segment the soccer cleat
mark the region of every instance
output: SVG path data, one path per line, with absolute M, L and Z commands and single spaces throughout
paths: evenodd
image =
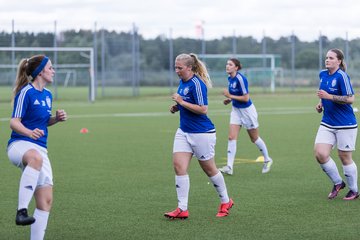
M 334 199 L 338 194 L 341 189 L 345 188 L 346 185 L 344 181 L 343 180 L 340 184 L 334 185 L 332 191 L 329 193 L 328 198 L 329 199 Z
M 357 192 L 353 192 L 351 189 L 343 199 L 344 200 L 353 200 L 358 198 L 359 197 L 359 193 Z
M 219 208 L 218 213 L 217 212 L 216 217 L 224 217 L 229 215 L 229 211 L 232 207 L 234 204 L 232 199 L 230 198 L 229 202 L 227 203 L 222 203 Z
M 189 213 L 188 210 L 184 211 L 179 208 L 176 208 L 174 211 L 168 212 L 164 214 L 165 217 L 171 219 L 185 219 L 189 217 Z
M 232 175 L 233 173 L 233 169 L 227 165 L 226 166 L 219 168 L 219 171 L 228 175 Z
M 262 173 L 268 173 L 270 171 L 271 167 L 272 163 L 273 165 L 273 161 L 270 157 L 268 160 L 269 161 L 264 162 L 262 170 Z
M 35 222 L 35 218 L 31 216 L 28 216 L 27 209 L 23 208 L 23 209 L 18 210 L 16 216 L 16 225 L 23 225 L 21 226 L 29 225 L 33 224 Z

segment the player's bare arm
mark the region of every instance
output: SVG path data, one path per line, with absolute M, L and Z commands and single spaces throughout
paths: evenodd
M 209 108 L 205 105 L 201 105 L 194 104 L 184 101 L 180 95 L 176 93 L 174 95 L 173 93 L 172 100 L 174 101 L 178 104 L 193 112 L 197 114 L 207 114 L 207 109 Z
M 246 94 L 241 96 L 233 95 L 229 93 L 228 89 L 224 89 L 223 91 L 223 95 L 228 98 L 231 99 L 243 102 L 248 102 L 250 98 L 249 94 Z M 225 105 L 225 100 L 224 103 Z
M 333 95 L 332 98 L 333 101 L 337 103 L 344 104 L 352 104 L 354 101 L 354 95 L 338 96 L 340 95 Z
M 317 96 L 321 99 L 326 99 L 331 100 L 337 103 L 342 104 L 351 104 L 354 102 L 355 98 L 355 96 L 353 95 L 334 95 L 330 94 L 323 90 L 319 90 L 317 93 Z

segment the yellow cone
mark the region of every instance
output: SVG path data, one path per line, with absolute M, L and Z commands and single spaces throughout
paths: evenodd
M 255 161 L 256 162 L 264 162 L 264 157 L 263 156 L 259 156 Z

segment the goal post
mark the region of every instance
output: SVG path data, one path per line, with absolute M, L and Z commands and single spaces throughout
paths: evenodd
M 94 52 L 93 48 L 87 47 L 0 47 L 0 57 L 6 60 L 0 60 L 0 71 L 5 72 L 9 71 L 14 73 L 14 69 L 16 69 L 20 60 L 20 59 L 30 57 L 29 55 L 42 54 L 50 55 L 53 57 L 50 57 L 55 69 L 59 69 L 59 73 L 66 72 L 66 69 L 75 70 L 84 69 L 88 69 L 88 73 L 89 81 L 87 85 L 89 86 L 88 99 L 91 103 L 95 101 L 95 93 L 96 85 L 95 87 L 94 60 Z M 55 97 L 57 94 L 57 84 L 55 79 L 54 85 L 55 91 Z M 71 53 L 79 53 L 79 55 L 71 55 Z M 63 56 L 59 56 L 59 53 L 63 53 Z M 6 57 L 11 53 L 11 57 Z M 88 59 L 85 61 L 80 61 L 84 59 Z M 4 84 L 3 82 L 0 84 Z M 56 74 L 55 77 L 56 80 Z
M 243 66 L 243 69 L 247 77 L 251 78 L 251 76 L 258 75 L 262 78 L 270 81 L 269 87 L 271 92 L 275 92 L 275 84 L 276 80 L 275 77 L 277 72 L 281 72 L 281 68 L 277 67 L 279 64 L 280 56 L 275 54 L 199 54 L 199 58 L 203 60 L 206 64 L 211 72 L 216 76 L 218 72 L 222 72 L 222 76 L 225 69 L 226 61 L 231 58 L 235 58 L 239 59 Z

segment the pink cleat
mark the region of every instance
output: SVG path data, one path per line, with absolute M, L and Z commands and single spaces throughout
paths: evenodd
M 184 211 L 179 208 L 176 208 L 174 211 L 168 212 L 164 214 L 165 217 L 171 219 L 185 219 L 189 217 L 189 213 L 188 210 Z
M 340 184 L 334 185 L 334 186 L 331 192 L 329 193 L 328 198 L 330 199 L 334 199 L 338 194 L 341 189 L 345 188 L 346 185 L 345 182 L 342 181 Z
M 220 206 L 217 214 L 216 217 L 224 217 L 229 215 L 229 211 L 232 207 L 234 204 L 233 199 L 232 201 L 231 197 L 228 203 L 222 203 Z

